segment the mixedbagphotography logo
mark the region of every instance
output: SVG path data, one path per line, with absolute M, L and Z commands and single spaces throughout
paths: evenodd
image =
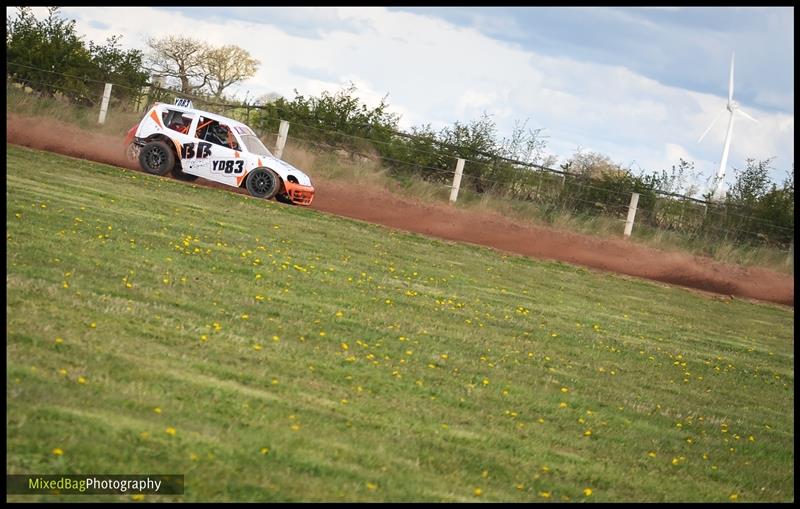
M 41 494 L 64 495 L 129 494 L 172 495 L 182 495 L 184 491 L 184 475 L 146 474 L 124 475 L 69 474 L 57 475 L 16 474 L 7 476 L 7 494 L 12 495 Z

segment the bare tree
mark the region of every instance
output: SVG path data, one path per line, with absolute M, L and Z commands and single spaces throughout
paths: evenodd
M 256 72 L 261 62 L 252 57 L 248 51 L 235 45 L 228 45 L 209 50 L 205 56 L 204 68 L 205 74 L 208 78 L 208 88 L 215 98 L 220 99 L 225 89 L 234 84 L 252 77 Z
M 208 71 L 205 65 L 208 59 L 208 54 L 211 50 L 206 43 L 188 37 L 171 35 L 158 39 L 151 38 L 146 42 L 152 51 L 148 56 L 148 61 L 150 65 L 150 71 L 160 76 L 179 80 L 181 93 L 190 93 L 207 85 L 209 81 Z

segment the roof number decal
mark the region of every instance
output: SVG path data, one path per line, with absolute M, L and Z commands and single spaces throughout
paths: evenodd
M 192 102 L 190 99 L 182 98 L 176 98 L 175 101 L 174 105 L 176 106 L 188 108 L 193 108 Z

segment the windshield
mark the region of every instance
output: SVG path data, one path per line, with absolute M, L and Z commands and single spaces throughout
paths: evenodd
M 264 156 L 272 156 L 271 152 L 265 147 L 258 137 L 254 135 L 241 135 L 241 138 L 245 146 L 247 151 L 254 154 Z

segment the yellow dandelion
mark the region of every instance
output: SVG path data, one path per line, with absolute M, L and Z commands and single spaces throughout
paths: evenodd
M 275 335 L 274 336 L 273 334 L 272 339 L 275 342 L 279 342 L 280 340 L 279 336 Z
M 482 470 L 481 476 L 484 478 L 488 478 L 489 474 L 488 470 L 484 470 L 483 472 Z
M 66 376 L 67 374 L 67 370 L 63 368 L 62 368 L 58 370 L 58 373 L 63 376 Z
M 448 359 L 448 354 L 441 354 L 440 357 L 441 359 L 446 360 Z
M 515 485 L 516 489 L 520 491 L 524 490 L 524 485 L 525 484 L 519 483 Z
M 559 408 L 563 408 L 562 409 L 567 407 L 568 406 L 566 402 L 562 402 L 559 404 Z
M 337 311 L 335 314 L 336 317 L 342 317 L 343 315 L 342 311 Z
M 61 456 L 65 453 L 64 452 L 61 448 L 54 448 L 51 453 L 57 456 Z
M 57 344 L 61 344 L 63 343 L 63 339 L 60 337 L 56 337 L 54 341 L 56 345 Z
M 263 447 L 260 449 L 260 453 L 263 455 L 267 455 L 269 452 L 269 448 L 265 447 Z
M 96 326 L 96 322 L 91 322 L 89 326 L 89 327 L 95 329 L 97 325 Z
M 348 402 L 348 400 L 346 399 L 341 399 L 341 404 L 347 404 Z
M 176 429 L 173 427 L 167 427 L 165 431 L 168 434 L 172 436 L 175 436 L 176 434 Z
M 320 330 L 319 335 L 324 337 L 327 334 L 323 331 L 321 331 Z
M 570 390 L 566 387 L 563 387 L 559 390 L 563 393 L 568 393 L 569 391 Z
M 592 434 L 592 433 L 591 429 L 587 429 L 583 434 L 585 436 L 591 436 Z
M 155 413 L 160 414 L 161 414 L 162 411 L 160 407 L 154 407 L 153 410 Z
M 732 501 L 736 501 L 738 498 L 738 494 L 736 493 L 732 493 L 729 497 L 730 500 Z
M 145 497 L 144 494 L 135 494 L 131 496 L 131 500 L 136 501 L 140 501 L 144 500 Z
M 549 498 L 551 497 L 551 493 L 548 491 L 541 491 L 540 493 L 539 491 L 539 496 L 543 498 Z
M 299 431 L 300 427 L 300 425 L 296 423 L 295 423 L 290 426 L 290 427 L 292 430 L 293 431 Z
M 367 485 L 368 490 L 373 491 L 374 491 L 378 488 L 377 484 L 371 482 L 367 482 L 366 487 Z
M 85 384 L 87 383 L 87 379 L 85 377 L 81 376 L 79 376 L 77 380 L 78 383 L 81 384 Z
M 474 496 L 479 497 L 482 495 L 482 491 L 481 488 L 477 487 L 476 487 L 473 492 Z
M 276 385 L 280 383 L 279 382 L 278 379 L 274 378 L 271 381 L 272 385 Z
M 200 338 L 201 341 L 206 341 L 208 340 L 208 336 L 204 334 L 205 335 L 201 335 Z
M 485 385 L 488 385 L 490 383 L 488 379 L 486 378 L 484 378 L 482 382 L 484 386 Z
M 242 314 L 241 317 L 241 319 L 245 320 L 249 319 L 249 315 L 247 314 Z
M 679 463 L 679 459 L 677 458 L 673 458 L 672 460 L 672 464 L 675 465 L 677 465 Z
M 257 351 L 260 351 L 262 348 L 263 347 L 259 344 L 255 344 L 254 346 L 253 344 L 253 349 Z
M 649 453 L 648 451 L 648 456 L 652 458 L 656 457 L 656 455 L 657 455 L 655 451 L 650 451 Z
M 340 345 L 343 350 L 347 350 L 349 349 L 349 345 L 347 343 L 343 342 Z
M 583 490 L 584 496 L 588 497 L 592 495 L 592 489 L 587 487 Z
M 542 424 L 546 421 L 542 418 L 538 418 L 537 421 L 538 423 Z

